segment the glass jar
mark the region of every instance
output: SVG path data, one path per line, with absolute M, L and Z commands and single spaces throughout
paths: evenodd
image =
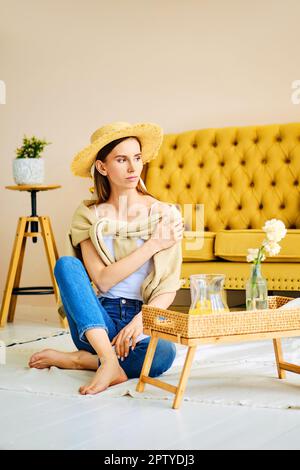
M 246 284 L 246 309 L 249 310 L 268 309 L 268 290 L 267 283 L 266 279 L 262 276 L 261 269 L 261 263 L 251 265 L 251 275 Z
M 227 303 L 226 294 L 224 289 L 225 275 L 221 274 L 196 274 L 190 276 L 191 305 L 188 313 L 192 315 L 204 315 L 218 313 L 228 312 L 229 310 Z

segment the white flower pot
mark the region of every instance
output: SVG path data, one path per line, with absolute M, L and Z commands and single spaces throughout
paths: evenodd
M 42 184 L 44 181 L 45 172 L 44 169 L 44 158 L 19 158 L 13 160 L 13 175 L 15 182 L 19 185 Z

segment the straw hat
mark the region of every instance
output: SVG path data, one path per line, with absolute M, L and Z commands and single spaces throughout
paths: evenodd
M 71 164 L 71 171 L 75 176 L 88 177 L 93 176 L 94 164 L 96 156 L 100 149 L 114 140 L 124 137 L 135 136 L 140 140 L 142 148 L 142 161 L 145 163 L 155 158 L 157 155 L 163 139 L 163 130 L 159 125 L 152 123 L 141 123 L 131 124 L 127 122 L 114 122 L 97 129 L 90 137 L 91 144 L 79 152 L 74 158 Z

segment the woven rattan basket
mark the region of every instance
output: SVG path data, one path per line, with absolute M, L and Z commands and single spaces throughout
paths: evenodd
M 293 330 L 300 330 L 300 308 L 276 310 L 292 299 L 288 297 L 276 296 L 270 296 L 268 299 L 269 308 L 264 310 L 250 311 L 240 311 L 228 312 L 220 314 L 204 315 L 190 315 L 188 314 L 146 305 L 142 306 L 143 325 L 145 330 L 153 330 L 186 338 L 204 338 L 220 336 L 249 334 Z

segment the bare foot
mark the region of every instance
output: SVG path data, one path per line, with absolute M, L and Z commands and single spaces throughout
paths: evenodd
M 54 366 L 64 369 L 97 370 L 99 365 L 98 360 L 98 356 L 83 350 L 79 351 L 69 352 L 65 352 L 59 351 L 52 349 L 46 349 L 32 355 L 30 359 L 28 364 L 30 368 L 35 368 L 39 369 L 48 368 Z
M 103 361 L 101 365 L 98 369 L 92 381 L 87 385 L 80 387 L 79 391 L 82 395 L 89 394 L 96 394 L 105 390 L 110 386 L 118 384 L 127 381 L 128 379 L 127 375 L 117 361 L 113 360 Z

